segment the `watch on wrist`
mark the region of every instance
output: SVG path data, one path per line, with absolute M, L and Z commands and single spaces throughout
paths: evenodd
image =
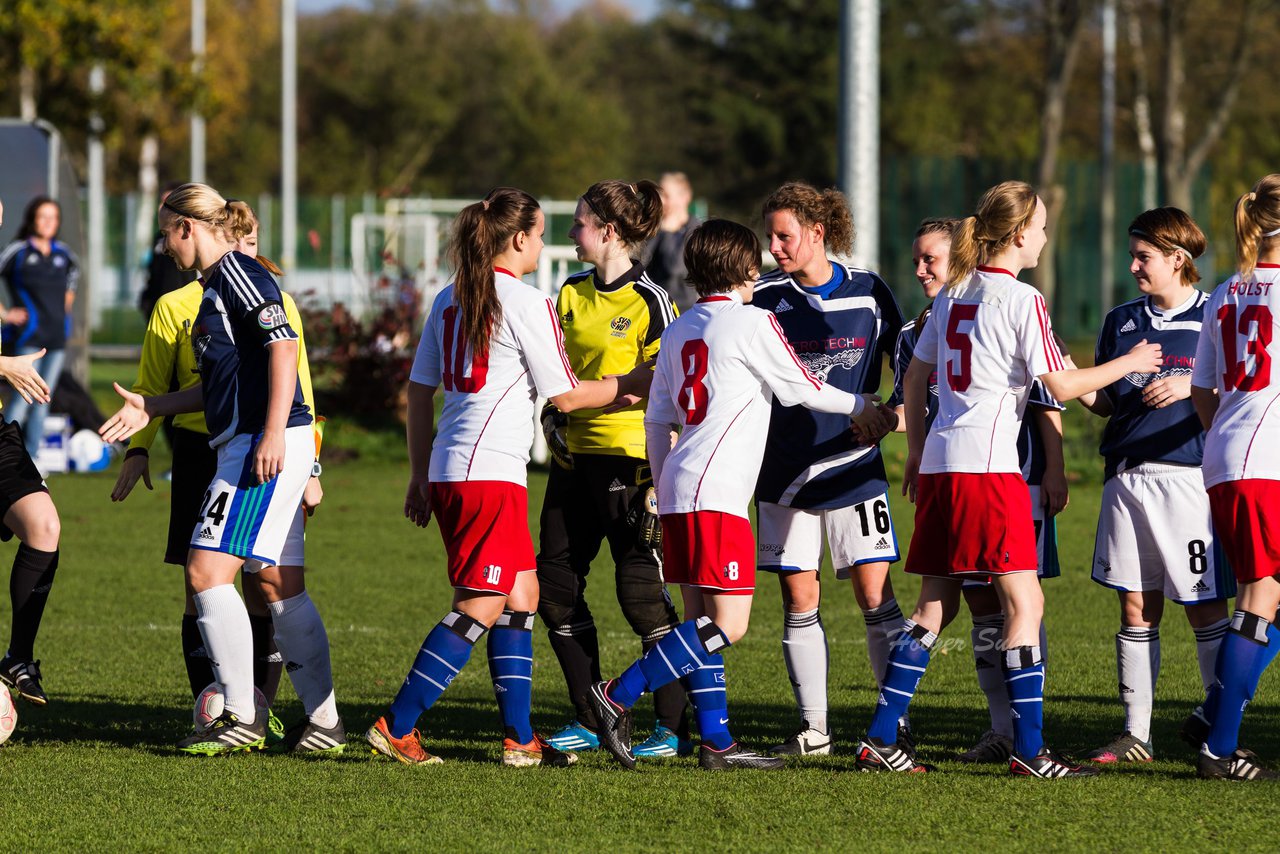
M 320 477 L 322 473 L 322 467 L 320 462 L 317 460 L 313 462 L 313 466 L 311 474 L 311 477 Z

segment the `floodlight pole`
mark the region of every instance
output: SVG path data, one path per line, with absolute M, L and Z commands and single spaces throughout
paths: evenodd
M 89 123 L 88 153 L 88 196 L 87 203 L 89 287 L 82 292 L 81 299 L 92 299 L 94 291 L 104 286 L 105 254 L 105 165 L 103 138 L 104 122 L 100 113 L 100 102 L 105 89 L 105 68 L 100 62 L 91 67 L 89 79 L 92 106 Z M 90 317 L 86 306 L 81 306 L 85 317 Z M 122 290 L 127 283 L 122 281 Z
M 840 25 L 841 43 L 839 131 L 839 185 L 849 199 L 857 234 L 853 255 L 854 263 L 873 269 L 878 263 L 879 233 L 879 48 L 880 0 L 842 0 Z
M 191 115 L 190 126 L 190 181 L 203 183 L 206 181 L 206 128 L 204 119 L 197 104 Z M 206 49 L 206 0 L 191 0 L 191 46 L 193 58 L 193 71 L 197 76 L 203 71 Z
M 1116 63 L 1117 33 L 1116 0 L 1104 0 L 1102 7 L 1102 58 L 1100 152 L 1099 178 L 1100 182 L 1100 260 L 1101 274 L 1099 278 L 1100 306 L 1103 315 L 1112 308 L 1114 296 L 1112 284 L 1115 244 L 1115 179 Z
M 282 0 L 282 160 L 282 231 L 281 264 L 286 271 L 292 271 L 296 263 L 297 227 L 297 129 L 296 125 L 297 79 L 297 21 L 296 0 Z

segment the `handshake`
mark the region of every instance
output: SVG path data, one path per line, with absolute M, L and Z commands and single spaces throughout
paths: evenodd
M 864 404 L 858 415 L 851 414 L 851 430 L 856 440 L 863 445 L 875 445 L 889 433 L 894 431 L 898 423 L 898 416 L 895 410 L 882 403 L 880 397 L 874 394 L 862 394 L 856 396 L 861 398 Z

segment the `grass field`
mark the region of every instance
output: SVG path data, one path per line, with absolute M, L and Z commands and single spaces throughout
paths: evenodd
M 114 506 L 108 500 L 112 474 L 57 477 L 50 484 L 64 521 L 64 557 L 36 653 L 43 659 L 49 707 L 20 706 L 20 730 L 0 752 L 0 809 L 10 846 L 49 849 L 250 849 L 656 850 L 697 847 L 706 850 L 977 849 L 1269 850 L 1271 786 L 1204 783 L 1193 778 L 1193 751 L 1176 740 L 1176 727 L 1199 695 L 1191 632 L 1176 608 L 1167 615 L 1154 738 L 1160 762 L 1110 771 L 1096 780 L 1049 782 L 1010 779 L 1001 767 L 971 768 L 947 760 L 988 728 L 973 670 L 965 615 L 943 637 L 962 646 L 936 656 L 912 710 L 923 759 L 940 764 L 942 773 L 920 777 L 853 774 L 852 742 L 865 728 L 874 699 L 861 621 L 850 590 L 828 578 L 823 612 L 832 647 L 831 699 L 838 754 L 777 773 L 706 774 L 685 759 L 647 765 L 629 775 L 600 755 L 588 755 L 572 770 L 504 769 L 498 764 L 499 726 L 483 656 L 479 653 L 421 725 L 431 748 L 446 757 L 445 765 L 412 769 L 378 758 L 356 743 L 342 758 L 322 761 L 258 755 L 206 760 L 181 757 L 170 746 L 189 728 L 190 704 L 179 655 L 180 570 L 159 563 L 169 497 L 167 483 Z M 392 698 L 425 633 L 449 606 L 438 533 L 414 529 L 401 515 L 405 465 L 370 452 L 361 460 L 326 466 L 326 500 L 309 530 L 309 585 L 328 625 L 340 708 L 349 731 L 360 733 Z M 1047 730 L 1052 745 L 1078 752 L 1106 741 L 1123 723 L 1115 685 L 1114 640 L 1118 614 L 1113 594 L 1088 581 L 1088 568 L 1100 489 L 1085 476 L 1060 522 L 1064 576 L 1046 586 L 1049 632 Z M 751 631 L 727 656 L 734 732 L 749 745 L 768 745 L 789 735 L 797 721 L 780 649 L 781 616 L 776 584 L 762 579 Z M 611 574 L 601 561 L 590 588 L 607 672 L 619 670 L 639 651 L 613 601 Z M 535 633 L 535 725 L 550 732 L 570 716 L 559 672 L 540 626 Z M 1273 677 L 1268 676 L 1247 718 L 1243 739 L 1268 761 L 1280 756 Z M 919 586 L 898 571 L 893 579 L 907 611 Z M 277 709 L 288 724 L 301 714 L 287 684 Z M 904 547 L 911 530 L 909 505 L 900 501 L 894 509 Z M 533 526 L 545 477 L 535 471 L 530 478 Z M 890 461 L 901 458 L 900 438 L 887 444 Z M 648 700 L 641 703 L 638 725 L 649 724 Z

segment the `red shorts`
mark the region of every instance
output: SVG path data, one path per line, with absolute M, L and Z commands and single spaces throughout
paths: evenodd
M 671 583 L 705 588 L 720 593 L 750 595 L 754 592 L 756 565 L 756 546 L 749 520 L 740 516 L 714 511 L 697 511 L 690 513 L 661 515 L 665 580 Z
M 1244 584 L 1280 574 L 1280 521 L 1276 510 L 1280 507 L 1280 481 L 1259 479 L 1221 482 L 1208 490 L 1212 518 L 1217 542 L 1222 546 L 1238 582 Z
M 935 576 L 985 575 L 1036 570 L 1038 565 L 1035 534 L 1028 487 L 1019 473 L 936 473 L 919 475 L 915 526 L 905 567 L 907 573 Z
M 536 560 L 528 526 L 527 491 L 525 487 L 504 481 L 432 482 L 430 488 L 432 512 L 437 521 L 446 550 L 450 583 L 454 588 L 509 594 L 513 588 L 516 574 L 536 569 Z

